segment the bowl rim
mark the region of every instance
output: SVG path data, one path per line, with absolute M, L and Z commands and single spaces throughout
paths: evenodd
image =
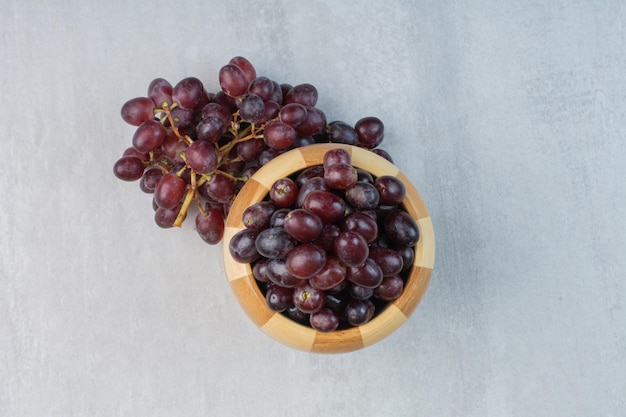
M 433 225 L 428 211 L 418 191 L 408 178 L 392 163 L 368 149 L 342 144 L 324 143 L 303 146 L 283 153 L 259 169 L 244 185 L 235 199 L 226 218 L 223 242 L 223 261 L 228 281 L 236 299 L 248 317 L 266 334 L 285 345 L 304 351 L 322 353 L 337 353 L 353 351 L 372 345 L 391 334 L 405 322 L 417 307 L 428 287 L 435 261 L 435 239 Z M 363 325 L 325 333 L 295 322 L 282 314 L 270 310 L 263 295 L 254 278 L 250 264 L 241 264 L 232 259 L 229 249 L 230 240 L 239 231 L 245 229 L 242 220 L 242 213 L 248 206 L 264 199 L 275 180 L 309 167 L 322 164 L 324 154 L 330 149 L 344 148 L 351 156 L 353 166 L 366 170 L 376 177 L 387 175 L 395 176 L 405 184 L 406 194 L 402 206 L 416 222 L 420 233 L 419 241 L 415 247 L 415 259 L 406 280 L 403 295 L 391 302 L 371 320 Z

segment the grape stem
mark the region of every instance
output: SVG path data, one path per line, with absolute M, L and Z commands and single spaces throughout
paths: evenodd
M 173 224 L 174 227 L 180 227 L 185 219 L 189 208 L 193 200 L 198 200 L 196 190 L 196 173 L 192 168 L 191 173 L 191 184 L 187 191 L 182 205 L 179 213 Z

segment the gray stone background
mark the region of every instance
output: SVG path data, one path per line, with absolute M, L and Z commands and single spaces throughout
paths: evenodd
M 548 416 L 626 416 L 626 219 L 626 133 L 626 1 L 558 1 L 159 1 L 0 0 L 1 155 L 3 168 L 0 184 L 0 415 L 5 416 Z M 284 83 L 313 83 L 320 91 L 319 105 L 331 119 L 353 123 L 363 116 L 376 115 L 386 123 L 385 148 L 417 186 L 431 213 L 437 238 L 436 264 L 429 290 L 411 319 L 390 337 L 367 349 L 344 355 L 313 355 L 286 348 L 261 333 L 244 315 L 232 297 L 222 269 L 221 247 L 204 246 L 189 223 L 179 230 L 161 230 L 153 224 L 150 197 L 112 177 L 112 164 L 129 144 L 134 129 L 121 121 L 118 110 L 127 99 L 144 94 L 151 79 L 164 76 L 174 83 L 189 75 L 202 79 L 209 90 L 216 90 L 218 69 L 234 55 L 248 56 L 260 74 Z

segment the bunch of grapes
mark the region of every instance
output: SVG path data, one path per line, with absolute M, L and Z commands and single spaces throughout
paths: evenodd
M 195 206 L 198 210 L 195 220 L 196 231 L 206 243 L 215 244 L 221 241 L 224 231 L 224 221 L 239 190 L 258 168 L 290 149 L 319 142 L 343 143 L 367 148 L 391 161 L 389 154 L 378 147 L 384 138 L 384 124 L 376 117 L 364 117 L 353 126 L 341 121 L 328 122 L 325 113 L 317 107 L 318 91 L 312 84 L 291 85 L 278 83 L 264 76 L 257 76 L 255 67 L 245 57 L 234 57 L 218 71 L 220 90 L 215 93 L 208 92 L 199 78 L 187 77 L 173 86 L 163 78 L 154 79 L 148 86 L 147 96 L 130 99 L 122 106 L 121 113 L 123 120 L 137 128 L 132 139 L 132 144 L 114 164 L 114 174 L 121 180 L 138 181 L 142 191 L 153 194 L 154 221 L 162 228 L 180 227 L 186 218 L 190 208 Z
M 403 292 L 405 275 L 413 263 L 415 246 L 419 239 L 419 230 L 415 221 L 401 206 L 407 192 L 405 186 L 398 178 L 391 176 L 374 177 L 366 171 L 352 167 L 349 153 L 340 148 L 327 151 L 322 165 L 308 168 L 294 176 L 280 179 L 273 184 L 266 199 L 247 208 L 243 213 L 242 221 L 245 228 L 235 234 L 229 244 L 230 255 L 238 262 L 251 264 L 254 277 L 265 293 L 268 307 L 319 331 L 330 332 L 342 327 L 357 326 L 367 323 L 387 302 L 397 299 Z

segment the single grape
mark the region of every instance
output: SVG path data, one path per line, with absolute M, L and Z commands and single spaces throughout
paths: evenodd
M 304 170 L 297 175 L 296 179 L 296 183 L 298 187 L 302 187 L 305 182 L 312 178 L 319 177 L 323 177 L 324 169 L 322 165 L 316 165 L 304 169 Z
M 266 296 L 266 302 L 268 307 L 273 311 L 277 312 L 281 312 L 285 311 L 288 307 L 292 305 L 294 289 L 277 285 L 271 285 L 267 291 Z
M 195 130 L 193 126 L 195 119 L 195 111 L 190 109 L 185 109 L 181 107 L 175 107 L 170 113 L 175 125 L 178 129 L 183 131 L 188 134 Z M 189 130 L 189 133 L 186 131 Z
M 155 108 L 164 108 L 169 107 L 173 104 L 172 95 L 173 87 L 168 81 L 162 78 L 157 78 L 152 80 L 148 87 L 148 98 L 150 98 L 154 104 Z
M 163 175 L 155 187 L 154 200 L 159 207 L 167 209 L 171 209 L 178 205 L 186 190 L 187 185 L 183 179 L 171 173 L 168 173 Z
M 269 259 L 284 258 L 292 251 L 296 248 L 295 242 L 289 234 L 281 227 L 275 227 L 260 231 L 256 239 L 255 243 L 257 250 L 261 256 Z
M 171 228 L 178 216 L 182 207 L 182 203 L 178 203 L 175 207 L 169 209 L 161 207 L 157 207 L 155 211 L 154 218 L 155 222 L 159 227 L 164 228 Z
M 144 162 L 148 162 L 151 158 L 149 153 L 143 153 L 138 151 L 133 147 L 129 147 L 123 152 L 122 156 L 133 156 L 139 159 Z
M 384 217 L 384 229 L 387 236 L 394 245 L 410 247 L 414 246 L 419 241 L 419 230 L 415 221 L 407 212 L 398 209 L 392 211 Z
M 351 126 L 344 122 L 341 121 L 331 122 L 328 133 L 328 137 L 330 142 L 335 143 L 339 143 L 351 145 L 358 145 L 358 136 L 356 130 Z
M 259 230 L 267 229 L 272 215 L 276 209 L 276 206 L 272 203 L 268 201 L 262 201 L 251 205 L 245 209 L 242 215 L 242 222 L 244 227 Z
M 339 316 L 329 308 L 322 308 L 315 312 L 310 314 L 309 322 L 312 328 L 318 331 L 323 332 L 331 332 L 337 329 L 340 323 Z
M 267 101 L 271 99 L 273 94 L 274 89 L 274 85 L 272 81 L 268 78 L 263 76 L 258 76 L 251 81 L 248 88 L 248 93 L 253 93 L 260 97 L 263 101 Z
M 299 103 L 291 103 L 282 107 L 279 112 L 278 116 L 280 121 L 289 125 L 293 127 L 297 126 L 306 120 L 307 116 L 307 111 L 305 106 Z
M 354 212 L 344 218 L 341 224 L 341 231 L 350 231 L 358 233 L 365 239 L 368 244 L 375 242 L 378 237 L 378 226 L 376 220 L 364 213 L 360 212 Z
M 280 105 L 276 102 L 272 100 L 269 100 L 264 102 L 265 108 L 265 110 L 260 122 L 261 123 L 263 123 L 277 118 L 280 110 Z
M 235 194 L 235 190 L 234 185 L 230 179 L 219 173 L 215 173 L 210 180 L 204 183 L 203 186 L 208 196 L 215 201 L 218 202 L 224 203 L 232 200 Z
M 346 190 L 345 197 L 348 203 L 353 207 L 359 210 L 372 210 L 378 207 L 380 199 L 379 192 L 373 184 L 366 182 L 358 182 L 358 180 L 354 186 Z
M 172 93 L 172 100 L 177 103 L 184 109 L 193 109 L 201 103 L 204 88 L 202 83 L 198 78 L 192 77 L 187 77 L 178 82 L 173 88 Z
M 392 249 L 383 247 L 371 247 L 369 251 L 369 257 L 379 265 L 384 276 L 395 275 L 400 273 L 403 269 L 403 258 L 398 252 Z
M 256 71 L 254 66 L 249 60 L 241 56 L 237 56 L 230 59 L 229 64 L 232 64 L 240 68 L 243 71 L 247 84 L 256 78 Z
M 163 175 L 163 171 L 158 168 L 151 168 L 146 170 L 141 178 L 140 183 L 140 187 L 143 192 L 148 193 L 154 193 L 157 184 L 160 180 Z
M 269 191 L 269 196 L 272 202 L 278 207 L 288 207 L 293 205 L 296 201 L 299 191 L 296 182 L 290 178 L 282 178 L 275 181 Z
M 138 126 L 145 122 L 154 118 L 154 103 L 148 97 L 136 97 L 124 103 L 121 109 L 121 118 L 127 123 L 134 126 Z
M 285 310 L 284 314 L 288 317 L 296 322 L 301 324 L 305 324 L 309 323 L 309 319 L 310 315 L 299 310 L 296 306 L 292 304 Z
M 404 184 L 397 177 L 385 175 L 377 178 L 374 182 L 374 184 L 380 195 L 380 204 L 391 206 L 401 204 L 406 195 L 406 190 Z
M 227 64 L 220 69 L 219 74 L 219 81 L 222 91 L 227 95 L 231 97 L 237 97 L 241 96 L 247 92 L 249 81 L 246 72 L 238 66 L 233 64 Z
M 255 245 L 256 238 L 258 235 L 259 231 L 254 229 L 243 229 L 235 234 L 231 239 L 229 243 L 229 252 L 234 260 L 240 263 L 252 263 L 260 257 Z
M 141 178 L 144 172 L 144 163 L 138 158 L 134 156 L 123 156 L 115 162 L 113 169 L 114 175 L 119 179 L 126 181 L 135 181 Z
M 312 190 L 305 198 L 303 204 L 303 208 L 312 212 L 319 216 L 323 223 L 334 223 L 343 218 L 346 210 L 346 203 L 341 197 L 329 191 L 317 190 Z
M 310 136 L 304 137 L 298 136 L 294 142 L 293 147 L 296 148 L 305 146 L 310 145 L 315 143 L 314 139 Z
M 184 161 L 181 156 L 182 153 L 186 151 L 188 146 L 185 142 L 181 140 L 169 129 L 166 132 L 166 136 L 163 141 L 161 145 L 161 150 L 164 157 L 168 159 L 172 163 L 183 163 Z
M 236 147 L 237 151 L 237 155 L 242 161 L 247 162 L 251 162 L 257 160 L 262 151 L 266 149 L 265 141 L 261 138 L 253 138 L 237 144 Z
M 368 245 L 365 239 L 359 234 L 355 232 L 347 231 L 339 234 L 335 240 L 334 245 L 335 254 L 347 267 L 361 267 L 366 261 L 368 259 L 369 251 Z
M 323 222 L 316 214 L 304 209 L 294 209 L 284 217 L 284 226 L 286 231 L 295 239 L 303 243 L 311 242 L 320 237 L 323 231 Z
M 323 160 L 323 164 L 324 170 L 335 164 L 342 163 L 342 164 L 351 165 L 351 155 L 345 149 L 341 148 L 333 149 L 327 151 L 324 155 Z
M 318 290 L 307 284 L 295 287 L 293 295 L 293 304 L 300 310 L 306 313 L 313 313 L 324 307 L 325 295 L 324 291 Z
M 286 259 L 286 268 L 289 273 L 301 279 L 309 279 L 324 268 L 327 259 L 325 251 L 320 247 L 314 244 L 310 243 L 297 246 L 288 252 Z
M 370 298 L 374 295 L 375 289 L 365 287 L 352 283 L 348 285 L 348 292 L 351 297 L 358 300 L 366 300 Z
M 204 118 L 196 125 L 195 129 L 198 140 L 204 140 L 210 143 L 214 143 L 218 141 L 225 132 L 226 131 L 226 127 L 223 122 L 219 117 L 215 116 L 210 116 L 205 118 Z
M 133 147 L 138 151 L 144 153 L 148 153 L 154 150 L 161 145 L 167 134 L 165 129 L 161 123 L 153 119 L 150 119 L 140 124 L 134 134 L 132 140 Z
M 223 126 L 228 127 L 230 126 L 233 119 L 232 113 L 228 108 L 223 105 L 216 102 L 211 102 L 206 105 L 202 108 L 201 115 L 202 119 L 211 117 L 215 117 L 219 118 L 222 122 Z
M 408 247 L 404 246 L 406 247 L 394 247 L 395 250 L 400 254 L 403 259 L 403 267 L 402 271 L 406 271 L 411 268 L 412 264 L 413 264 L 414 260 L 415 253 L 413 248 L 412 247 Z
M 381 120 L 375 117 L 366 117 L 359 120 L 355 125 L 355 129 L 358 135 L 359 141 L 359 146 L 370 149 L 377 147 L 383 140 L 384 134 L 384 125 Z
M 273 213 L 270 219 L 270 226 L 268 227 L 283 227 L 284 225 L 284 217 L 292 210 L 289 208 L 280 208 Z
M 281 86 L 275 81 L 272 81 L 273 85 L 273 92 L 271 97 L 270 97 L 269 101 L 273 101 L 282 106 L 283 102 L 283 94 Z
M 349 324 L 353 326 L 359 326 L 364 324 L 370 321 L 373 316 L 375 312 L 375 307 L 373 303 L 369 300 L 361 300 L 352 299 L 348 303 L 345 309 L 345 315 Z
M 327 125 L 327 121 L 325 113 L 321 110 L 315 107 L 307 107 L 307 116 L 305 120 L 296 127 L 297 133 L 301 136 L 311 136 L 319 134 L 323 132 Z
M 356 185 L 358 177 L 356 168 L 348 164 L 342 163 L 338 163 L 324 169 L 324 179 L 326 183 L 330 188 L 338 190 L 348 190 Z
M 358 181 L 368 182 L 373 184 L 374 183 L 374 179 L 372 175 L 368 172 L 363 169 L 357 168 L 357 171 Z
M 394 163 L 393 159 L 389 153 L 383 149 L 377 148 L 378 149 L 373 149 L 372 152 L 382 157 L 388 161 L 393 164 Z
M 398 275 L 391 275 L 383 278 L 381 283 L 374 291 L 374 295 L 378 298 L 387 301 L 392 301 L 398 298 L 402 295 L 404 288 L 404 282 L 402 278 Z
M 291 103 L 298 103 L 308 107 L 316 105 L 318 98 L 318 93 L 317 89 L 313 85 L 306 83 L 294 86 L 290 89 L 284 97 L 284 102 L 288 104 Z
M 265 105 L 263 99 L 257 95 L 252 93 L 244 96 L 243 100 L 239 103 L 240 116 L 243 121 L 251 123 L 258 123 L 263 121 L 265 110 Z
M 347 271 L 346 266 L 342 264 L 340 260 L 335 256 L 327 256 L 326 262 L 323 268 L 319 272 L 309 279 L 309 284 L 317 289 L 324 290 L 328 290 L 333 288 L 340 284 L 346 277 Z
M 266 148 L 260 153 L 257 159 L 257 163 L 260 167 L 265 165 L 278 156 L 281 152 L 275 149 L 271 148 Z
M 367 258 L 363 265 L 356 267 L 348 267 L 346 276 L 347 280 L 355 284 L 368 288 L 375 288 L 380 285 L 384 277 L 381 268 L 374 260 Z
M 309 193 L 316 190 L 325 191 L 330 191 L 329 187 L 326 185 L 326 181 L 321 177 L 313 177 L 306 182 L 300 186 L 297 199 L 296 200 L 296 207 L 303 207 L 305 200 Z M 298 183 L 298 180 L 295 181 Z
M 187 163 L 191 168 L 200 173 L 207 174 L 215 171 L 218 165 L 218 155 L 214 144 L 204 140 L 197 140 L 188 147 L 186 154 Z
M 267 264 L 268 260 L 264 258 L 260 258 L 253 263 L 252 270 L 253 275 L 256 280 L 260 282 L 265 283 L 271 282 L 267 274 Z
M 229 96 L 222 90 L 221 90 L 214 94 L 213 102 L 227 109 L 232 118 L 232 114 L 236 112 L 238 108 L 237 103 L 237 98 Z
M 264 142 L 271 148 L 281 150 L 292 146 L 296 138 L 297 134 L 294 128 L 287 124 L 280 121 L 272 121 L 264 127 Z
M 217 244 L 222 240 L 225 226 L 224 224 L 224 220 L 221 213 L 217 210 L 210 210 L 205 213 L 198 213 L 195 220 L 195 224 L 196 230 L 202 240 L 209 244 L 213 245 Z
M 275 258 L 267 261 L 266 271 L 267 275 L 271 282 L 284 287 L 294 288 L 302 285 L 303 282 L 304 281 L 292 275 L 287 271 L 285 259 Z

